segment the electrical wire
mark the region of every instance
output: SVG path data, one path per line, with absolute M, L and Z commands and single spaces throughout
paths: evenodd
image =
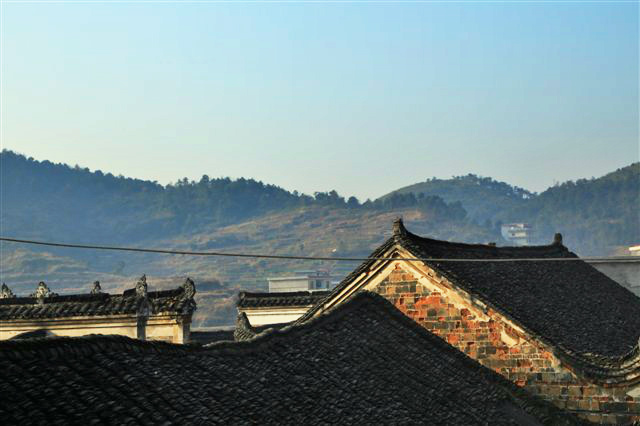
M 359 262 L 375 260 L 382 261 L 460 262 L 489 262 L 493 263 L 504 262 L 538 262 L 549 261 L 553 262 L 570 261 L 583 261 L 589 263 L 640 263 L 640 257 L 630 256 L 602 257 L 585 257 L 539 258 L 475 258 L 471 259 L 459 258 L 432 258 L 368 257 L 364 258 L 350 257 L 333 257 L 260 254 L 217 252 L 207 252 L 161 249 L 93 245 L 47 242 L 13 238 L 0 237 L 0 241 L 15 243 L 55 247 L 102 250 L 181 255 L 250 258 L 313 261 L 334 261 Z

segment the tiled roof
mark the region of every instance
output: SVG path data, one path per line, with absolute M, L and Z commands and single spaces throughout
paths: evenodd
M 234 341 L 234 329 L 229 329 L 227 330 L 209 330 L 205 331 L 201 330 L 190 330 L 189 343 L 206 344 L 221 341 Z
M 374 424 L 503 425 L 553 425 L 582 424 L 578 419 L 531 395 L 474 361 L 411 321 L 380 296 L 362 292 L 349 302 L 305 324 L 264 333 L 247 342 L 216 343 L 205 348 L 156 342 L 145 342 L 121 336 L 97 336 L 0 342 L 0 363 L 3 367 L 0 384 L 0 416 L 5 424 L 84 424 L 138 425 L 165 424 Z
M 196 307 L 193 297 L 195 293 L 195 286 L 189 278 L 182 286 L 171 290 L 146 292 L 146 277 L 142 277 L 136 286 L 141 287 L 140 283 L 144 280 L 144 290 L 130 289 L 121 294 L 111 294 L 99 292 L 94 292 L 86 294 L 64 295 L 58 295 L 54 293 L 41 293 L 41 297 L 34 297 L 36 293 L 29 297 L 22 297 L 0 298 L 0 320 L 24 320 L 47 319 L 82 316 L 126 315 L 135 314 L 144 306 L 149 307 L 151 314 L 165 313 L 186 314 L 193 312 Z M 43 283 L 39 283 L 38 289 L 47 288 Z
M 277 323 L 258 326 L 252 326 L 249 321 L 246 313 L 242 312 L 238 314 L 235 328 L 233 334 L 233 340 L 238 341 L 244 341 L 252 339 L 259 334 L 266 331 L 274 329 L 281 329 L 292 324 L 290 323 Z
M 489 262 L 433 262 L 426 260 L 426 264 L 455 284 L 477 297 L 489 306 L 515 320 L 522 326 L 568 354 L 581 357 L 628 357 L 631 351 L 636 351 L 640 334 L 640 299 L 627 289 L 583 261 L 531 261 Z M 420 237 L 407 231 L 400 220 L 394 224 L 394 235 L 370 256 L 378 258 L 397 243 L 416 257 L 423 258 L 481 259 L 578 258 L 564 246 L 558 233 L 553 244 L 544 246 L 514 247 L 499 247 L 487 245 L 455 243 Z M 375 261 L 367 261 L 335 288 L 332 294 L 339 292 L 361 273 L 370 267 Z M 322 300 L 297 322 L 303 322 L 322 308 Z M 331 293 L 325 300 L 332 298 Z
M 311 292 L 307 291 L 285 292 L 263 293 L 255 293 L 243 291 L 239 293 L 239 297 L 237 307 L 242 308 L 271 307 L 278 306 L 307 306 L 315 304 L 329 293 L 328 291 L 319 291 Z

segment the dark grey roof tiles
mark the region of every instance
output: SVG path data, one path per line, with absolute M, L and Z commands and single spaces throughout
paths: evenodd
M 579 420 L 532 396 L 497 374 L 481 366 L 407 318 L 381 297 L 368 293 L 362 293 L 340 307 L 305 324 L 266 332 L 247 342 L 217 343 L 205 348 L 138 341 L 121 336 L 98 336 L 0 342 L 0 364 L 4 367 L 0 379 L 0 416 L 5 424 L 62 424 L 145 425 L 150 424 L 395 424 L 472 425 L 557 425 L 582 424 Z
M 190 330 L 189 343 L 206 344 L 222 341 L 234 341 L 234 329 L 229 329 L 227 330 Z
M 400 220 L 394 224 L 394 235 L 379 247 L 370 257 L 378 257 L 396 244 L 400 245 L 416 257 L 427 259 L 425 263 L 452 282 L 477 297 L 489 306 L 513 318 L 529 331 L 569 354 L 582 357 L 602 356 L 609 357 L 622 357 L 629 354 L 638 344 L 640 333 L 640 298 L 582 260 L 562 261 L 516 261 L 531 258 L 578 258 L 562 244 L 560 235 L 556 237 L 553 244 L 545 246 L 513 247 L 499 247 L 487 245 L 455 243 L 420 237 L 407 231 Z M 344 288 L 354 279 L 373 264 L 373 260 L 363 263 L 334 289 L 332 295 Z M 473 259 L 517 259 L 510 262 L 433 262 L 428 258 Z M 304 322 L 320 309 L 322 300 L 297 321 Z
M 267 293 L 256 293 L 241 291 L 239 295 L 237 306 L 241 308 L 271 307 L 278 306 L 306 306 L 315 304 L 329 293 L 328 291 L 318 291 L 314 292 L 304 291 L 289 292 Z
M 234 332 L 234 341 L 244 341 L 253 339 L 259 332 L 252 327 L 248 319 L 246 314 L 243 312 L 238 314 L 236 325 Z
M 146 293 L 146 298 L 138 296 L 135 289 L 128 289 L 122 294 L 95 293 L 70 295 L 52 295 L 43 298 L 29 297 L 0 298 L 0 320 L 19 320 L 48 319 L 81 316 L 116 315 L 136 314 L 143 304 L 150 306 L 152 314 L 163 313 L 187 314 L 193 312 L 196 307 L 191 288 L 193 282 L 188 279 L 182 286 L 172 290 L 156 291 Z
M 486 263 L 470 262 L 426 262 L 450 280 L 511 317 L 530 330 L 568 352 L 579 354 L 594 354 L 606 356 L 624 356 L 637 345 L 640 334 L 640 298 L 587 263 L 579 261 L 522 261 Z M 418 257 L 475 259 L 578 258 L 561 244 L 561 239 L 548 246 L 518 247 L 497 247 L 452 243 L 419 237 L 405 230 L 400 237 L 400 244 Z
M 235 329 L 233 335 L 235 341 L 242 341 L 251 340 L 259 334 L 268 330 L 277 329 L 281 329 L 292 324 L 290 323 L 279 323 L 256 326 L 252 326 L 247 316 L 244 312 L 238 313 Z

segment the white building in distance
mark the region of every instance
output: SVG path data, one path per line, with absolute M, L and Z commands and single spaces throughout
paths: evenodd
M 501 233 L 503 238 L 510 243 L 519 246 L 528 246 L 531 242 L 532 228 L 529 224 L 523 223 L 513 223 L 509 224 L 503 224 L 501 227 Z
M 325 291 L 329 289 L 331 284 L 331 277 L 328 272 L 322 271 L 315 271 L 309 270 L 307 271 L 295 271 L 293 276 L 284 277 L 268 278 L 269 290 L 270 293 L 309 291 Z

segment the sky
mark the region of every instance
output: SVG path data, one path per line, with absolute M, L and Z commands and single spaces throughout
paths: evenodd
M 536 192 L 568 179 L 599 176 L 639 160 L 638 109 L 638 2 L 318 3 L 1 3 L 2 147 L 36 158 L 166 183 L 185 177 L 198 180 L 204 173 L 211 177 L 251 178 L 306 193 L 336 189 L 342 195 L 373 199 L 395 189 L 433 177 L 445 178 L 471 173 L 492 177 Z

